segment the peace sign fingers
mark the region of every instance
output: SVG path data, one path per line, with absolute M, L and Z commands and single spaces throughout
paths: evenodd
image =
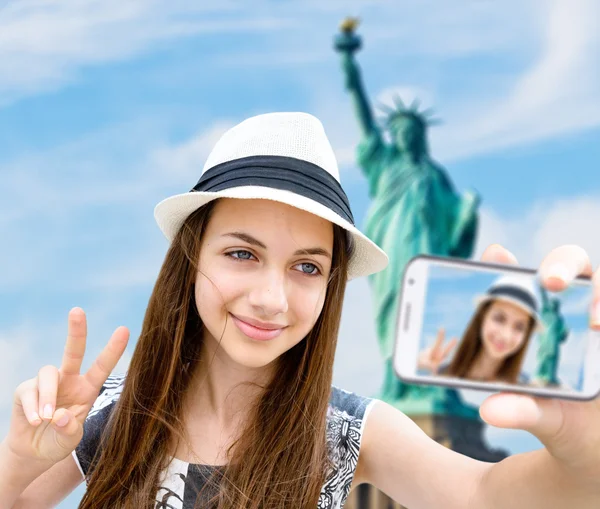
M 438 357 L 443 344 L 444 339 L 445 335 L 445 329 L 443 328 L 439 328 L 437 335 L 436 340 L 433 346 L 432 353 L 434 357 Z
M 79 375 L 86 347 L 87 327 L 86 317 L 84 311 L 80 308 L 76 307 L 70 311 L 68 319 L 68 330 L 67 339 L 64 350 L 62 362 L 60 370 L 65 375 Z
M 457 338 L 452 338 L 448 343 L 443 350 L 442 355 L 442 359 L 445 359 L 456 345 L 458 341 Z
M 436 340 L 432 348 L 431 354 L 431 358 L 433 366 L 436 371 L 443 362 L 447 357 L 451 351 L 455 346 L 457 342 L 457 338 L 453 338 L 444 346 L 445 332 L 445 328 L 439 328 Z
M 115 367 L 123 354 L 127 345 L 129 338 L 129 331 L 126 327 L 122 326 L 117 328 L 111 337 L 108 343 L 103 349 L 85 375 L 88 382 L 99 391 L 104 383 Z
M 433 358 L 441 361 L 445 359 L 457 342 L 457 338 L 452 338 L 447 345 L 444 345 L 445 333 L 445 328 L 439 328 L 437 336 L 436 341 L 433 346 L 432 353 Z

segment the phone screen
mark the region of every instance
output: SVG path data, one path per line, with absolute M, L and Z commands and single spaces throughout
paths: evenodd
M 477 268 L 473 265 L 428 261 L 426 269 L 419 272 L 419 282 L 423 286 L 418 302 L 413 302 L 413 313 L 420 312 L 419 322 L 421 326 L 414 340 L 419 345 L 412 350 L 413 376 L 447 381 L 454 379 L 483 385 L 506 384 L 521 388 L 535 388 L 550 389 L 557 392 L 582 393 L 590 390 L 585 371 L 590 369 L 588 350 L 592 341 L 597 340 L 598 333 L 589 329 L 589 312 L 592 299 L 592 287 L 588 280 L 577 280 L 566 290 L 554 293 L 542 288 L 535 273 Z

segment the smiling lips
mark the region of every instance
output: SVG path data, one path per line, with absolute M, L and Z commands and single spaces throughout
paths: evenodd
M 492 343 L 497 350 L 503 352 L 501 351 L 505 351 L 507 348 L 507 344 L 506 346 L 503 342 L 495 340 L 492 340 Z
M 281 333 L 286 327 L 281 325 L 261 322 L 245 317 L 239 317 L 230 313 L 233 321 L 240 331 L 253 340 L 261 341 L 265 341 L 273 339 L 281 334 Z

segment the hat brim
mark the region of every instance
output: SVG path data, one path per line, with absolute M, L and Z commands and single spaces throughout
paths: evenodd
M 480 295 L 474 298 L 474 302 L 477 308 L 481 305 L 486 302 L 494 300 L 499 300 L 507 302 L 512 304 L 526 311 L 529 315 L 533 317 L 537 325 L 534 327 L 534 331 L 539 333 L 544 331 L 545 327 L 544 323 L 539 314 L 529 307 L 524 304 L 520 301 L 507 296 L 495 295 Z
M 187 217 L 200 207 L 216 199 L 223 198 L 246 199 L 266 199 L 290 205 L 323 218 L 345 229 L 350 235 L 354 242 L 354 250 L 348 266 L 348 280 L 370 275 L 380 271 L 387 267 L 389 260 L 385 252 L 349 222 L 327 207 L 313 200 L 289 191 L 259 186 L 239 186 L 216 192 L 191 192 L 175 195 L 165 199 L 155 206 L 154 215 L 159 227 L 168 240 L 172 241 Z

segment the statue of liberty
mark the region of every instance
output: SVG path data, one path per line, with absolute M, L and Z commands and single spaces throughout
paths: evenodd
M 550 298 L 546 290 L 540 287 L 540 291 L 542 298 L 542 306 L 541 315 L 545 325 L 545 330 L 538 335 L 537 368 L 535 376 L 535 381 L 545 386 L 560 385 L 560 381 L 557 374 L 559 364 L 560 350 L 561 345 L 565 342 L 569 334 L 569 329 L 566 325 L 560 309 L 560 301 L 555 298 Z
M 473 254 L 477 231 L 479 196 L 474 193 L 457 194 L 445 171 L 430 157 L 427 140 L 427 128 L 430 123 L 427 112 L 419 112 L 415 104 L 407 108 L 398 97 L 395 108 L 385 108 L 387 116 L 381 125 L 376 124 L 354 55 L 361 45 L 360 39 L 354 32 L 357 22 L 347 18 L 341 26 L 342 32 L 336 37 L 335 48 L 341 55 L 346 87 L 353 101 L 362 134 L 357 156 L 358 162 L 368 181 L 371 203 L 364 232 L 390 256 L 390 263 L 387 269 L 370 277 L 375 309 L 378 341 L 385 364 L 383 387 L 379 396 L 389 402 L 397 401 L 407 396 L 407 392 L 425 394 L 439 393 L 439 388 L 414 386 L 403 383 L 395 376 L 391 361 L 395 331 L 397 302 L 404 268 L 409 260 L 420 253 L 467 258 Z M 384 133 L 389 136 L 390 141 L 384 140 Z

